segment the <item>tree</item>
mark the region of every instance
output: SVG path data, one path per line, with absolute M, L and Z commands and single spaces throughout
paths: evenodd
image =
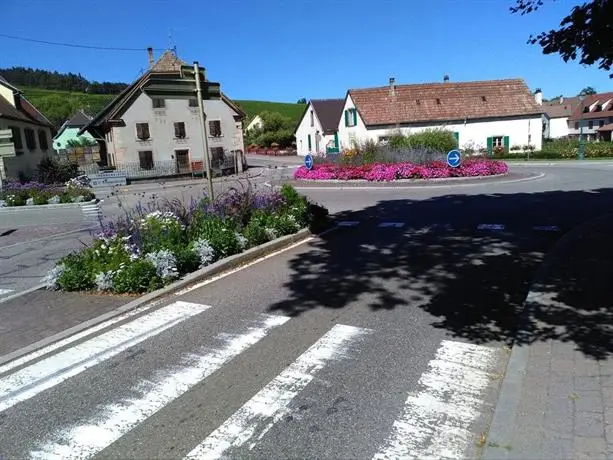
M 597 94 L 597 92 L 593 87 L 589 86 L 587 87 L 586 87 L 578 94 L 580 95 L 582 94 L 587 96 L 588 95 L 592 95 Z
M 307 103 L 306 98 L 302 98 L 298 100 L 297 103 L 298 104 L 305 104 Z
M 290 146 L 294 140 L 294 127 L 291 118 L 282 115 L 276 112 L 265 112 L 258 114 L 262 120 L 262 126 L 248 130 L 245 134 L 245 140 L 248 145 L 254 144 L 266 147 L 270 147 L 273 143 L 278 144 L 281 148 Z
M 590 0 L 579 6 L 574 6 L 568 15 L 561 20 L 559 29 L 542 32 L 535 36 L 531 35 L 528 40 L 528 44 L 537 44 L 541 46 L 544 54 L 558 53 L 565 62 L 579 58 L 579 64 L 592 65 L 597 62 L 600 69 L 608 71 L 613 67 L 613 53 L 611 47 L 613 40 L 613 0 Z M 510 8 L 512 13 L 529 14 L 539 9 L 544 4 L 544 0 L 516 0 L 516 5 Z M 613 79 L 613 72 L 609 76 Z

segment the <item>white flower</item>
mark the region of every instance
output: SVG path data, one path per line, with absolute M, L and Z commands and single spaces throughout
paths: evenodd
M 300 226 L 295 216 L 291 214 L 290 213 L 287 217 L 287 219 L 292 226 L 295 230 L 299 230 L 300 228 Z
M 197 254 L 200 260 L 200 268 L 204 267 L 208 265 L 213 262 L 215 256 L 215 252 L 208 240 L 204 239 L 200 239 L 193 243 L 193 249 Z
M 55 195 L 48 199 L 48 204 L 59 204 L 60 202 L 60 197 L 57 195 Z
M 245 236 L 238 232 L 235 232 L 235 236 L 239 246 L 241 250 L 245 250 L 248 244 L 248 240 Z
M 156 273 L 163 279 L 173 279 L 178 277 L 177 261 L 176 258 L 172 252 L 164 249 L 156 252 L 147 254 L 147 259 L 152 262 L 156 269 Z
M 278 236 L 278 235 L 277 231 L 273 228 L 271 228 L 267 227 L 266 229 L 265 227 L 265 232 L 269 240 L 273 240 L 277 238 Z
M 105 272 L 101 272 L 96 275 L 94 280 L 97 287 L 99 291 L 108 291 L 112 289 L 113 285 L 113 280 L 115 273 L 114 271 L 109 271 Z
M 64 264 L 58 264 L 53 267 L 41 281 L 41 283 L 45 284 L 47 290 L 56 290 L 59 288 L 58 283 L 58 278 L 62 275 L 66 268 Z

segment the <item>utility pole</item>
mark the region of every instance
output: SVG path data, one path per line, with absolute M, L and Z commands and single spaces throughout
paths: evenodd
M 210 200 L 214 201 L 214 194 L 208 146 L 208 141 L 205 122 L 206 122 L 206 114 L 204 113 L 204 109 L 198 62 L 194 60 L 194 71 L 196 83 L 196 88 L 198 103 L 201 132 L 203 140 L 204 158 L 204 163 L 208 185 L 208 189 Z

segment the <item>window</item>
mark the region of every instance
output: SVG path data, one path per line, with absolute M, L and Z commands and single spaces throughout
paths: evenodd
M 589 110 L 589 106 L 585 106 L 583 109 L 583 113 L 587 113 L 591 110 Z
M 378 139 L 378 143 L 384 145 L 386 145 L 389 141 L 390 136 L 379 136 Z
M 223 163 L 224 159 L 224 148 L 222 147 L 212 147 L 214 148 L 210 148 L 211 154 L 211 161 L 212 165 L 220 165 Z
M 595 109 L 595 112 L 599 112 L 602 111 L 602 107 L 603 108 L 601 104 L 598 104 Z
M 579 122 L 575 122 L 575 130 L 578 130 L 579 128 Z
M 605 122 L 604 120 L 599 120 L 599 127 L 603 127 Z
M 357 125 L 357 111 L 354 107 L 345 111 L 345 126 L 348 127 L 353 127 Z
M 588 123 L 588 125 L 589 129 L 593 129 L 593 124 L 594 124 L 593 120 L 590 120 Z
M 36 148 L 36 142 L 34 130 L 30 128 L 25 128 L 24 130 L 24 134 L 27 148 L 30 150 L 35 150 Z
M 311 151 L 312 147 L 312 141 L 311 134 L 308 134 L 307 139 L 309 153 Z
M 310 126 L 313 127 L 314 125 L 314 113 L 312 109 L 310 112 Z
M 438 106 L 439 104 L 440 106 L 441 102 L 440 98 L 436 98 L 436 102 Z
M 148 123 L 137 123 L 136 126 L 136 130 L 137 138 L 141 140 L 146 140 L 150 139 L 150 135 Z
M 48 150 L 48 144 L 46 132 L 44 130 L 40 130 L 38 131 L 39 143 L 41 150 Z
M 140 151 L 138 152 L 139 156 L 139 160 L 140 168 L 146 170 L 152 170 L 154 166 L 153 158 L 153 154 L 152 151 Z
M 210 121 L 209 122 L 209 135 L 212 137 L 219 137 L 222 135 L 221 128 L 221 121 L 219 120 L 212 120 Z
M 20 150 L 23 149 L 23 143 L 21 135 L 21 131 L 19 127 L 10 127 L 10 128 L 12 132 L 12 139 L 14 146 L 16 150 Z
M 198 106 L 198 100 L 194 98 L 190 98 L 188 102 L 189 107 L 193 107 L 197 108 Z
M 185 124 L 184 122 L 175 122 L 174 124 L 174 128 L 175 138 L 177 138 L 181 139 L 186 137 L 186 133 Z
M 495 147 L 502 147 L 504 143 L 503 138 L 503 136 L 496 136 L 492 137 L 492 146 Z
M 165 108 L 165 100 L 160 98 L 153 98 L 152 100 L 152 104 L 154 109 L 160 109 Z

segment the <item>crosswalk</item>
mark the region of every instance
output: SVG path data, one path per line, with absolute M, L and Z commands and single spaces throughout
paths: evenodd
M 562 232 L 562 227 L 557 225 L 552 225 L 536 224 L 532 225 L 528 224 L 519 224 L 510 225 L 502 223 L 495 223 L 461 224 L 442 223 L 418 224 L 413 224 L 403 221 L 393 221 L 370 219 L 362 220 L 340 220 L 335 223 L 337 227 L 357 228 L 363 226 L 375 225 L 379 228 L 398 229 L 408 229 L 409 231 L 421 233 L 432 231 L 466 231 L 489 232 L 502 232 L 520 230 L 524 231 L 528 230 L 539 233 L 558 233 Z
M 95 203 L 88 203 L 81 206 L 83 217 L 85 223 L 94 224 L 99 223 L 102 216 L 101 202 L 99 201 Z
M 216 374 L 222 373 L 262 343 L 275 340 L 297 319 L 286 316 L 255 312 L 217 332 L 205 346 L 190 347 L 171 362 L 155 361 L 164 352 L 161 336 L 171 334 L 173 343 L 190 341 L 187 325 L 215 311 L 211 306 L 192 302 L 177 301 L 161 307 L 146 306 L 113 319 L 0 367 L 0 454 L 8 458 L 65 459 L 88 459 L 114 446 L 178 404 L 184 398 L 193 398 L 194 392 L 205 387 Z M 470 427 L 484 411 L 483 400 L 491 382 L 491 373 L 501 360 L 501 349 L 444 339 L 434 350 L 415 386 L 402 381 L 394 382 L 402 391 L 388 392 L 375 376 L 361 376 L 357 372 L 369 363 L 361 362 L 367 352 L 385 355 L 377 339 L 383 332 L 366 327 L 334 323 L 311 343 L 298 347 L 295 359 L 283 365 L 225 416 L 217 419 L 215 411 L 201 411 L 202 425 L 212 417 L 216 424 L 198 436 L 186 436 L 175 458 L 196 459 L 262 457 L 259 446 L 272 443 L 276 459 L 292 457 L 282 444 L 283 430 L 291 430 L 286 421 L 301 422 L 300 413 L 309 405 L 297 403 L 311 389 L 310 400 L 322 393 L 313 387 L 328 386 L 328 393 L 349 391 L 356 382 L 362 392 L 365 385 L 370 395 L 384 407 L 391 400 L 399 403 L 388 411 L 390 419 L 381 424 L 380 414 L 361 414 L 359 419 L 374 426 L 372 433 L 358 430 L 348 418 L 329 436 L 353 436 L 356 441 L 367 442 L 369 451 L 360 453 L 366 458 L 379 459 L 406 458 L 463 458 L 476 439 Z M 152 349 L 151 361 L 158 363 L 146 374 L 136 365 L 124 371 L 130 384 L 109 390 L 105 387 L 96 401 L 94 381 L 110 381 L 119 361 L 126 367 L 135 362 L 127 359 L 138 347 Z M 336 451 L 317 451 L 316 443 L 309 443 L 309 457 L 347 458 L 344 443 L 338 443 Z M 300 429 L 301 437 L 318 436 L 312 424 L 309 429 Z M 92 385 L 75 394 L 77 378 Z M 231 407 L 234 403 L 230 396 L 233 385 L 222 396 Z M 67 415 L 58 419 L 44 407 Z M 49 418 L 48 424 L 42 423 L 34 414 Z M 36 429 L 24 429 L 23 423 L 32 424 Z M 118 455 L 106 452 L 105 456 L 114 457 Z M 202 403 L 207 405 L 205 390 Z

